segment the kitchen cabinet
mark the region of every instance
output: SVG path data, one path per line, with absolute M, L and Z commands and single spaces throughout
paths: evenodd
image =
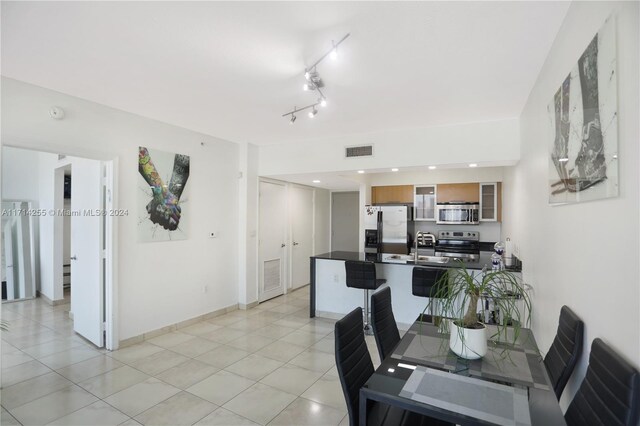
M 437 203 L 454 202 L 479 202 L 480 200 L 479 183 L 457 183 L 453 184 L 437 184 Z
M 371 188 L 371 204 L 410 204 L 414 202 L 414 189 L 413 185 L 396 185 L 394 186 L 375 186 Z
M 436 221 L 436 185 L 416 185 L 414 191 L 414 220 L 419 221 Z
M 501 182 L 493 182 L 489 183 L 479 183 L 479 190 L 480 212 L 479 217 L 480 221 L 494 221 L 501 222 L 501 216 L 502 199 L 501 194 Z

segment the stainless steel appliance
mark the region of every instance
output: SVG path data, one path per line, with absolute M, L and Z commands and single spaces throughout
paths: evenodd
M 408 249 L 407 244 L 407 206 L 366 206 L 364 214 L 365 242 L 365 253 L 386 253 L 407 254 Z
M 460 259 L 473 260 L 478 260 L 480 255 L 479 232 L 458 231 L 439 231 L 438 238 L 435 248 L 435 256 L 452 257 Z
M 479 224 L 479 203 L 475 202 L 451 202 L 449 203 L 437 203 L 437 209 L 436 224 L 451 224 L 462 225 Z

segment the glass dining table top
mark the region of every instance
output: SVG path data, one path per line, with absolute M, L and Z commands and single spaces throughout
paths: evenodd
M 361 397 L 377 400 L 459 424 L 512 424 L 533 425 L 564 424 L 564 419 L 551 385 L 531 330 L 522 328 L 514 344 L 512 334 L 498 340 L 495 336 L 497 328 L 488 325 L 488 336 L 494 336 L 488 343 L 488 352 L 482 359 L 468 360 L 457 357 L 449 348 L 449 334 L 441 331 L 431 323 L 416 321 L 403 337 L 390 356 L 385 359 L 363 387 Z

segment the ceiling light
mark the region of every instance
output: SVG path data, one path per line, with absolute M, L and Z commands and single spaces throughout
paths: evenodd
M 435 170 L 436 168 L 436 166 L 428 166 L 428 169 L 431 170 Z
M 366 172 L 364 170 L 358 170 L 358 172 L 356 173 L 363 174 Z
M 314 180 L 311 182 L 316 183 L 321 183 L 321 181 L 319 180 Z
M 317 110 L 314 106 L 312 110 L 312 112 L 311 110 L 308 114 L 309 118 L 314 118 L 318 111 Z
M 569 159 L 565 157 L 563 158 L 559 158 L 558 161 L 561 162 L 568 162 Z
M 394 172 L 398 172 L 399 169 L 397 168 L 392 168 L 391 171 Z
M 291 114 L 290 124 L 294 124 L 294 122 L 295 122 L 297 118 L 295 114 Z
M 303 91 L 317 91 L 319 97 L 317 102 L 298 109 L 294 107 L 294 110 L 293 110 L 281 115 L 284 117 L 310 108 L 314 108 L 318 105 L 326 108 L 327 102 L 325 96 L 321 89 L 325 87 L 324 83 L 320 77 L 316 67 L 329 55 L 332 59 L 337 59 L 337 50 L 340 44 L 346 40 L 351 35 L 348 33 L 337 42 L 332 41 L 332 48 L 321 56 L 318 60 L 304 69 L 304 76 L 306 80 L 303 86 Z M 316 115 L 317 111 L 308 113 L 310 118 Z M 294 119 L 290 121 L 293 123 Z
M 471 163 L 470 162 L 469 167 L 473 168 L 479 166 L 475 163 Z

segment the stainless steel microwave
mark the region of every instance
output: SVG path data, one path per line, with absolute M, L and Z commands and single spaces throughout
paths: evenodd
M 437 203 L 437 210 L 436 223 L 441 224 L 470 225 L 479 224 L 479 203 L 472 203 L 457 202 L 453 203 Z

